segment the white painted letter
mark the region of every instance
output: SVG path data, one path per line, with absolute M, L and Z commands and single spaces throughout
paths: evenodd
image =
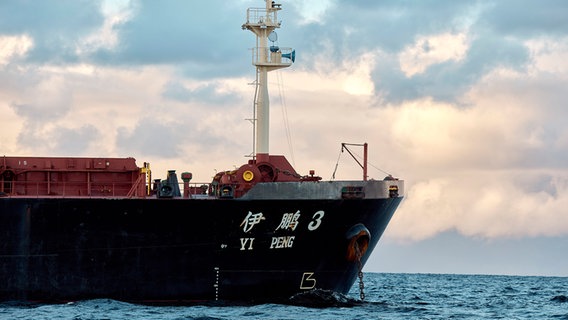
M 253 242 L 255 238 L 240 238 L 241 246 L 240 250 L 242 251 L 245 250 L 253 250 Z M 249 244 L 248 249 L 245 248 L 248 241 Z
M 276 237 L 272 237 L 270 249 L 273 249 L 276 244 L 277 244 L 278 240 L 278 238 Z

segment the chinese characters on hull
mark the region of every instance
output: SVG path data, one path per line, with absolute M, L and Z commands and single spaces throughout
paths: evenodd
M 285 230 L 289 229 L 293 231 L 295 231 L 295 230 L 298 225 L 298 220 L 300 217 L 300 212 L 299 210 L 295 212 L 297 213 L 284 213 L 281 221 L 279 225 L 276 229 L 275 231 L 280 229 Z
M 300 224 L 301 213 L 298 209 L 296 212 L 291 212 L 282 214 L 282 217 L 274 232 L 281 230 L 295 232 Z M 239 226 L 241 227 L 244 233 L 248 233 L 257 225 L 266 220 L 266 218 L 262 212 L 254 213 L 250 211 L 248 213 Z M 295 240 L 295 235 L 290 235 L 286 236 L 272 236 L 270 243 L 269 249 L 275 249 L 292 248 Z M 322 209 L 313 214 L 310 221 L 307 225 L 307 229 L 310 231 L 314 231 L 318 229 L 322 223 L 325 213 Z M 241 251 L 254 249 L 253 245 L 255 238 L 250 238 L 240 238 L 240 249 Z
M 246 233 L 250 232 L 254 226 L 261 222 L 261 221 L 266 219 L 264 217 L 262 212 L 253 214 L 250 210 L 247 215 L 244 219 L 240 226 L 243 227 L 243 231 Z

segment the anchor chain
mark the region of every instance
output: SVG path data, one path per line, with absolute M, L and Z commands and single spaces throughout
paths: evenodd
M 364 286 L 363 277 L 363 270 L 362 272 L 363 267 L 362 260 L 361 262 L 362 255 L 360 251 L 359 246 L 357 242 L 354 243 L 355 248 L 356 256 L 358 267 L 359 288 L 360 292 L 360 300 L 363 301 L 365 300 Z

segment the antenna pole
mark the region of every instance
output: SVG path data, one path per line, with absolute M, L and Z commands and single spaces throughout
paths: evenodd
M 258 80 L 256 83 L 257 88 L 255 97 L 256 119 L 256 139 L 254 157 L 257 163 L 269 161 L 269 113 L 268 72 L 282 68 L 289 67 L 293 62 L 295 58 L 295 53 L 291 49 L 281 48 L 274 44 L 275 40 L 270 36 L 276 28 L 280 28 L 281 22 L 278 21 L 277 13 L 281 10 L 281 5 L 269 0 L 266 0 L 266 8 L 249 8 L 247 11 L 247 20 L 242 26 L 242 30 L 249 30 L 255 34 L 257 47 L 253 49 L 252 64 L 256 67 Z M 273 43 L 269 48 L 267 40 L 271 40 Z

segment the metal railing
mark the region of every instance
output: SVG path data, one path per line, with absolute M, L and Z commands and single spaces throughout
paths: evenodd
M 285 47 L 278 47 L 273 46 L 269 47 L 252 48 L 252 65 L 273 65 L 277 66 L 281 65 L 285 65 L 287 66 L 292 64 L 292 56 L 293 48 Z
M 130 193 L 136 197 L 144 196 L 144 192 L 139 190 L 133 190 L 133 183 L 129 182 L 120 182 L 102 183 L 92 182 L 88 183 L 84 182 L 72 182 L 74 181 L 60 182 L 32 181 L 3 181 L 0 186 L 0 191 L 8 196 L 57 197 L 117 197 L 122 196 L 126 197 Z
M 85 182 L 77 182 L 69 181 L 65 182 L 9 181 L 0 182 L 0 197 L 30 197 L 41 198 L 39 197 L 62 198 L 76 197 L 99 198 L 111 197 L 116 198 L 125 198 L 153 196 L 156 194 L 156 190 L 148 189 L 145 183 L 142 187 L 139 183 L 125 182 L 101 183 L 93 182 L 89 183 Z M 183 183 L 178 183 L 183 197 L 196 198 L 205 198 L 209 197 L 210 183 L 192 183 L 188 184 L 187 193 Z M 150 190 L 149 195 L 145 190 Z
M 265 8 L 248 8 L 247 11 L 247 17 L 246 24 L 251 25 L 257 25 L 276 26 L 280 26 L 281 22 L 278 21 L 277 12 L 279 10 L 268 10 Z

